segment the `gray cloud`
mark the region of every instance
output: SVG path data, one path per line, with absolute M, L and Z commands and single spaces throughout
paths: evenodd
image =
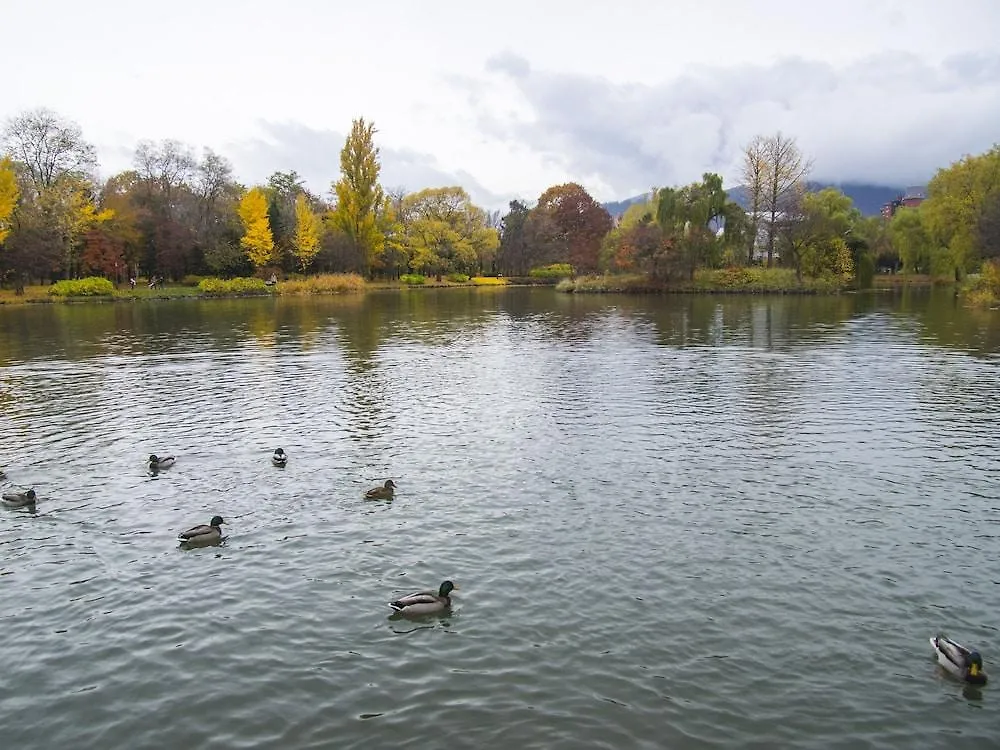
M 995 123 L 1000 122 L 1000 55 L 966 54 L 935 64 L 908 54 L 879 54 L 845 67 L 805 59 L 783 59 L 767 65 L 732 67 L 691 67 L 685 75 L 659 85 L 621 84 L 595 77 L 536 70 L 526 59 L 506 51 L 489 59 L 485 70 L 488 81 L 451 77 L 451 83 L 464 88 L 481 128 L 495 138 L 523 143 L 582 177 L 595 174 L 623 197 L 659 185 L 687 183 L 707 171 L 722 172 L 727 184 L 737 184 L 740 147 L 757 133 L 770 134 L 778 130 L 796 137 L 805 154 L 814 158 L 813 179 L 838 182 L 861 181 L 901 186 L 926 182 L 936 170 L 967 154 L 988 150 L 998 136 Z M 491 110 L 477 92 L 494 83 L 513 87 L 535 114 L 531 120 Z
M 262 182 L 275 171 L 296 171 L 303 179 L 310 190 L 324 196 L 330 195 L 331 183 L 340 178 L 340 152 L 344 145 L 346 135 L 335 131 L 314 129 L 300 123 L 263 121 L 258 123 L 262 133 L 260 138 L 230 143 L 222 151 L 232 160 L 237 178 L 253 183 Z M 424 188 L 458 185 L 466 189 L 474 203 L 486 209 L 503 208 L 512 197 L 496 194 L 483 187 L 472 175 L 463 170 L 453 173 L 441 169 L 433 156 L 410 149 L 397 149 L 380 146 L 381 182 L 386 189 L 403 188 L 410 193 Z

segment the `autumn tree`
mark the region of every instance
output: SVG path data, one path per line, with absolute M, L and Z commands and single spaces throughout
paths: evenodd
M 756 135 L 742 150 L 743 159 L 741 166 L 742 189 L 745 193 L 748 224 L 746 232 L 747 236 L 747 263 L 752 265 L 757 245 L 761 221 L 769 180 L 769 152 L 768 141 L 763 135 Z
M 779 228 L 778 220 L 780 216 L 804 191 L 804 180 L 811 169 L 812 163 L 804 157 L 795 139 L 784 135 L 780 131 L 774 135 L 766 138 L 755 147 L 764 158 L 763 167 L 764 187 L 762 207 L 766 215 L 767 245 L 767 267 L 772 265 Z
M 239 206 L 239 215 L 244 227 L 245 232 L 240 242 L 252 264 L 259 269 L 269 264 L 272 259 L 274 248 L 273 239 L 268 220 L 268 201 L 263 188 L 255 187 L 248 191 L 241 200 Z
M 192 194 L 196 207 L 195 221 L 193 229 L 194 243 L 200 257 L 191 258 L 195 268 L 205 267 L 215 273 L 230 275 L 248 272 L 246 255 L 240 245 L 243 228 L 238 213 L 238 207 L 242 188 L 234 182 L 232 166 L 229 161 L 210 149 L 205 149 L 201 161 L 197 164 L 192 181 Z
M 497 258 L 498 267 L 500 271 L 509 275 L 518 276 L 526 275 L 530 267 L 530 250 L 528 242 L 528 229 L 527 224 L 531 210 L 522 201 L 514 200 L 509 202 L 509 209 L 500 222 L 500 237 Z
M 981 222 L 985 213 L 989 211 L 991 201 L 1000 191 L 1000 144 L 983 154 L 968 156 L 937 172 L 928 184 L 928 199 L 919 207 L 925 225 L 935 246 L 947 249 L 947 262 L 956 278 L 979 263 L 984 254 L 981 242 Z M 940 274 L 945 269 L 941 268 L 934 272 Z
M 292 251 L 300 268 L 303 272 L 310 266 L 319 251 L 321 224 L 319 217 L 312 209 L 304 193 L 300 193 L 296 198 L 295 207 L 295 229 Z
M 803 273 L 813 278 L 831 274 L 841 275 L 854 273 L 854 255 L 848 243 L 849 234 L 861 218 L 860 212 L 855 208 L 851 199 L 836 188 L 829 187 L 817 192 L 801 192 L 786 203 L 783 219 L 779 223 L 779 235 L 783 242 L 781 246 L 784 255 L 796 270 L 797 278 L 801 280 Z
M 569 183 L 550 187 L 540 196 L 533 213 L 544 215 L 551 219 L 558 232 L 557 240 L 566 256 L 557 260 L 570 263 L 576 272 L 584 273 L 596 271 L 598 267 L 599 253 L 603 239 L 612 227 L 613 221 L 607 210 L 593 199 L 583 187 L 576 183 Z
M 8 158 L 2 158 L 0 162 L 0 246 L 4 241 L 10 232 L 11 220 L 20 193 L 12 161 Z
M 7 120 L 0 139 L 3 152 L 25 167 L 30 185 L 36 195 L 40 195 L 66 175 L 72 175 L 78 178 L 90 178 L 97 162 L 94 146 L 84 140 L 80 126 L 48 109 L 41 108 L 22 113 Z
M 380 226 L 380 215 L 385 209 L 385 194 L 379 182 L 380 167 L 379 150 L 374 144 L 374 124 L 361 118 L 353 121 L 352 129 L 341 152 L 341 179 L 332 186 L 336 199 L 336 206 L 333 213 L 333 222 L 347 237 L 358 253 L 366 275 L 370 277 L 377 257 L 383 248 L 385 238 Z
M 467 192 L 462 187 L 454 187 L 429 188 L 404 197 L 399 218 L 404 234 L 404 244 L 410 256 L 409 265 L 414 271 L 431 274 L 457 273 L 474 274 L 483 270 L 484 264 L 490 262 L 499 243 L 498 232 L 489 226 L 487 212 L 473 204 Z
M 140 211 L 139 221 L 144 241 L 142 264 L 148 273 L 166 273 L 174 277 L 181 276 L 198 264 L 192 255 L 197 243 L 198 203 L 192 187 L 198 164 L 193 148 L 174 139 L 166 139 L 159 142 L 144 140 L 139 142 L 134 153 L 133 164 L 138 179 L 134 187 L 134 200 Z

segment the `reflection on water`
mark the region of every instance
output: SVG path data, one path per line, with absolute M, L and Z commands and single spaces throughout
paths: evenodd
M 479 747 L 953 747 L 1000 737 L 1000 715 L 989 694 L 940 675 L 926 643 L 939 630 L 979 649 L 997 672 L 1000 565 L 998 314 L 963 310 L 951 294 L 904 291 L 833 297 L 575 296 L 543 290 L 462 289 L 306 299 L 193 300 L 0 308 L 0 465 L 10 475 L 3 487 L 36 487 L 38 511 L 0 509 L 0 580 L 4 675 L 0 747 L 328 747 L 465 745 Z M 414 621 L 394 616 L 387 603 L 400 593 L 436 587 L 446 577 L 460 584 L 452 612 Z M 217 514 L 226 518 L 225 543 L 180 550 L 176 534 Z M 397 486 L 394 501 L 366 501 L 364 491 L 391 476 Z M 170 470 L 147 472 L 149 454 L 178 456 Z M 284 469 L 270 463 L 277 445 L 289 454 Z

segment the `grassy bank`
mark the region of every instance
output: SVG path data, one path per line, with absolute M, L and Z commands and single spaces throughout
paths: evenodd
M 657 282 L 644 275 L 603 275 L 581 276 L 560 281 L 556 287 L 557 291 L 572 293 L 674 293 L 737 294 L 832 294 L 850 288 L 850 278 L 804 278 L 799 282 L 793 269 L 780 268 L 730 268 L 698 270 L 693 280 L 665 282 Z
M 931 286 L 952 283 L 954 283 L 952 279 L 944 278 L 938 278 L 925 274 L 918 274 L 898 273 L 896 274 L 875 274 L 873 278 L 872 283 L 874 288 L 895 288 L 903 286 Z
M 295 296 L 355 294 L 378 289 L 505 286 L 509 283 L 505 278 L 487 277 L 436 278 L 412 275 L 401 280 L 367 282 L 358 274 L 323 274 L 314 276 L 289 279 L 270 286 L 261 279 L 247 278 L 226 279 L 190 277 L 186 283 L 166 285 L 152 289 L 142 282 L 134 288 L 116 288 L 106 280 L 81 279 L 58 282 L 51 285 L 26 286 L 23 294 L 19 295 L 12 289 L 0 289 L 0 305 L 94 301 L 101 302 L 199 298 L 266 296 Z

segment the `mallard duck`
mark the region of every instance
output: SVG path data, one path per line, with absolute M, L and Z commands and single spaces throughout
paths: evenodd
M 2 501 L 5 506 L 13 508 L 17 508 L 36 505 L 36 494 L 33 488 L 28 490 L 19 492 L 7 492 L 2 495 Z
M 175 456 L 158 457 L 156 454 L 151 454 L 148 460 L 148 464 L 150 469 L 155 471 L 165 469 L 171 467 L 175 462 Z
M 287 463 L 288 458 L 282 448 L 277 448 L 274 452 L 272 456 L 272 461 L 275 466 L 284 467 Z
M 383 486 L 373 488 L 367 491 L 364 496 L 367 499 L 392 499 L 394 496 L 395 483 L 390 479 L 385 482 Z
M 987 676 L 983 668 L 982 657 L 977 651 L 971 650 L 942 635 L 929 638 L 937 656 L 938 663 L 950 673 L 960 679 L 973 684 L 984 685 L 987 681 Z
M 458 588 L 450 580 L 446 580 L 441 585 L 436 595 L 432 592 L 421 592 L 408 595 L 389 603 L 390 607 L 397 612 L 406 615 L 421 615 L 441 612 L 450 608 L 452 603 L 450 593 Z
M 177 538 L 183 543 L 196 544 L 209 543 L 219 541 L 222 537 L 221 525 L 225 523 L 222 517 L 216 515 L 211 520 L 209 524 L 196 526 L 180 533 Z

